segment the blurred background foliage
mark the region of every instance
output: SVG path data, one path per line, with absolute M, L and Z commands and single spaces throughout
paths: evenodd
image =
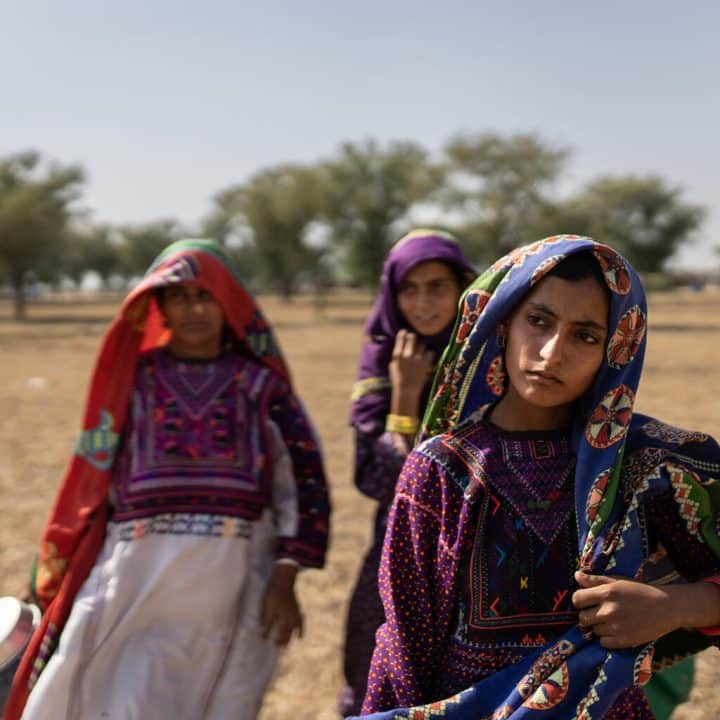
M 79 286 L 91 271 L 102 289 L 124 290 L 138 279 L 163 247 L 180 237 L 212 237 L 227 248 L 253 291 L 278 293 L 288 300 L 306 288 L 319 292 L 337 284 L 372 288 L 378 283 L 383 260 L 391 244 L 405 231 L 420 224 L 454 231 L 479 268 L 515 246 L 555 233 L 587 234 L 620 250 L 642 273 L 660 273 L 680 246 L 693 240 L 705 217 L 704 208 L 684 200 L 682 190 L 667 179 L 651 175 L 601 176 L 566 197 L 558 189 L 573 153 L 568 148 L 555 146 L 535 134 L 478 133 L 454 136 L 436 158 L 413 140 L 379 143 L 372 139 L 342 144 L 332 156 L 311 165 L 285 164 L 260 169 L 255 175 L 216 192 L 209 213 L 190 227 L 170 218 L 121 227 L 95 222 L 82 203 L 85 175 L 82 167 L 55 163 L 33 150 L 0 158 L 0 281 L 14 296 L 16 319 L 25 318 L 27 290 L 42 281 L 47 287 Z

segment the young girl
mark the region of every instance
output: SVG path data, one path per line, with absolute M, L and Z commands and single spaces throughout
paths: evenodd
M 711 643 L 720 615 L 718 511 L 720 507 L 720 448 L 703 433 L 684 431 L 632 412 L 645 349 L 646 307 L 640 280 L 626 261 L 611 248 L 577 236 L 556 236 L 516 250 L 493 265 L 466 293 L 450 346 L 444 355 L 421 434 L 428 438 L 409 455 L 401 474 L 389 519 L 380 572 L 380 586 L 387 620 L 379 632 L 363 711 L 381 718 L 575 718 L 579 720 L 653 718 L 640 687 L 655 670 Z
M 255 718 L 281 646 L 302 629 L 302 619 L 293 588 L 298 566 L 321 567 L 326 549 L 329 505 L 320 453 L 312 427 L 291 388 L 287 369 L 265 320 L 218 246 L 206 241 L 184 241 L 167 247 L 126 301 L 104 340 L 92 380 L 82 433 L 43 536 L 32 590 L 45 615 L 19 670 L 5 712 L 5 720 L 53 718 Z
M 434 367 L 450 337 L 461 292 L 476 275 L 453 236 L 436 230 L 417 229 L 402 237 L 391 250 L 384 264 L 379 294 L 365 326 L 367 340 L 363 346 L 357 381 L 354 386 L 350 421 L 355 430 L 355 483 L 359 490 L 378 502 L 372 545 L 365 557 L 349 606 L 345 637 L 344 668 L 346 685 L 339 699 L 340 715 L 359 713 L 366 690 L 368 672 L 377 630 L 385 618 L 377 588 L 377 575 L 387 516 L 398 475 L 417 429 L 428 395 Z

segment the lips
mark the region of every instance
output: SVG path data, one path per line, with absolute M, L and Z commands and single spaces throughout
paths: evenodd
M 544 384 L 561 384 L 562 382 L 555 374 L 549 373 L 545 371 L 533 370 L 529 370 L 525 372 L 528 376 Z
M 201 322 L 183 323 L 181 326 L 182 330 L 192 332 L 204 331 L 208 328 L 209 324 L 206 322 L 199 321 Z

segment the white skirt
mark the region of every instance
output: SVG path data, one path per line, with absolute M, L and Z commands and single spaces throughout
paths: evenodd
M 103 550 L 76 599 L 57 648 L 30 695 L 22 720 L 186 720 L 253 720 L 259 711 L 263 694 L 277 661 L 278 650 L 273 641 L 261 639 L 259 632 L 259 607 L 272 564 L 275 529 L 268 509 L 257 522 L 207 515 L 170 515 L 119 524 L 109 523 Z

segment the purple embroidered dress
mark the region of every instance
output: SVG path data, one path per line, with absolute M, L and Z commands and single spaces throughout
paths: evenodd
M 327 500 L 322 467 L 312 429 L 285 382 L 267 368 L 236 354 L 225 354 L 213 361 L 179 361 L 165 348 L 147 353 L 139 360 L 128 422 L 113 473 L 110 495 L 112 510 L 103 550 L 77 598 L 58 647 L 33 692 L 22 717 L 31 720 L 62 717 L 121 717 L 125 720 L 158 717 L 254 720 L 279 654 L 273 641 L 260 638 L 258 619 L 261 598 L 274 562 L 291 562 L 313 567 L 322 564 L 327 532 Z
M 572 575 L 578 559 L 572 480 L 575 465 L 568 434 L 561 432 L 507 433 L 480 418 L 452 436 L 437 436 L 412 451 L 401 474 L 389 523 L 392 531 L 380 575 L 380 587 L 389 621 L 379 631 L 363 714 L 398 707 L 410 707 L 450 697 L 502 669 L 516 663 L 557 638 L 578 621 L 569 598 L 576 587 Z M 688 534 L 670 493 L 653 498 L 642 511 L 647 546 L 664 547 L 687 576 L 699 578 L 712 573 L 718 563 L 706 546 Z M 630 720 L 654 718 L 641 688 L 633 688 L 622 694 L 606 718 Z M 461 489 L 469 467 L 481 472 L 485 485 L 469 504 Z M 642 470 L 640 458 L 627 464 L 626 482 Z
M 463 287 L 476 273 L 453 236 L 436 230 L 418 229 L 401 238 L 389 253 L 384 265 L 380 292 L 365 326 L 368 338 L 363 347 L 357 379 L 353 389 L 351 422 L 355 430 L 355 458 L 354 481 L 360 492 L 378 502 L 373 529 L 371 546 L 365 556 L 348 608 L 343 663 L 346 686 L 339 697 L 338 710 L 342 716 L 359 713 L 366 690 L 368 672 L 375 642 L 375 632 L 385 619 L 377 585 L 377 577 L 388 512 L 394 495 L 395 483 L 407 454 L 397 448 L 392 433 L 385 431 L 386 418 L 390 410 L 391 388 L 388 369 L 396 336 L 400 329 L 408 327 L 397 306 L 397 289 L 410 270 L 420 263 L 433 260 L 443 262 L 454 268 Z M 436 336 L 420 338 L 423 344 L 439 358 L 450 336 L 449 327 Z M 429 382 L 421 398 L 421 410 L 426 402 L 430 387 Z

